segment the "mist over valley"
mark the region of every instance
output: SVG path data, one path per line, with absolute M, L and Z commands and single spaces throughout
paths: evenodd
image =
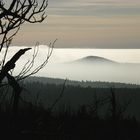
M 74 49 L 68 48 L 70 49 L 53 49 L 52 55 L 48 61 L 48 63 L 45 68 L 35 75 L 36 76 L 47 77 L 58 78 L 82 81 L 97 81 L 116 82 L 127 83 L 140 84 L 140 78 L 139 74 L 140 68 L 140 50 L 130 49 L 125 50 L 121 49 Z M 15 74 L 15 75 L 20 72 L 23 67 L 27 62 L 31 60 L 33 52 L 33 49 L 28 52 L 16 63 L 16 67 L 13 74 Z M 48 51 L 48 47 L 43 45 L 39 47 L 39 51 L 35 61 L 33 69 L 34 68 L 43 62 L 47 55 Z M 9 55 L 7 57 L 7 61 L 9 60 L 14 53 L 15 52 L 21 48 L 13 46 L 10 51 Z M 1 55 L 0 57 L 2 57 L 2 53 Z

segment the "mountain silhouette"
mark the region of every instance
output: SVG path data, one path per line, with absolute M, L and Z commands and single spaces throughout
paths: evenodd
M 73 62 L 73 63 L 78 64 L 79 63 L 80 64 L 84 63 L 85 64 L 93 64 L 91 63 L 98 64 L 117 64 L 117 62 L 111 60 L 103 57 L 95 56 L 88 56 L 81 58 L 74 61 Z

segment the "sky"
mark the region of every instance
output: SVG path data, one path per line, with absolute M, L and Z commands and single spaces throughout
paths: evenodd
M 94 48 L 98 49 L 102 48 L 104 49 L 108 48 L 113 49 L 113 48 L 117 49 L 129 49 L 140 48 L 140 0 L 49 0 L 48 3 L 47 14 L 47 18 L 43 23 L 39 24 L 24 24 L 19 32 L 13 41 L 13 45 L 21 46 L 26 45 L 28 46 L 33 45 L 37 42 L 43 45 L 48 44 L 53 41 L 57 38 L 58 40 L 55 45 L 56 48 Z
M 127 63 L 140 63 L 140 50 L 138 51 L 135 49 L 140 49 L 140 0 L 49 0 L 47 10 L 47 17 L 43 23 L 37 24 L 27 24 L 22 25 L 18 33 L 15 37 L 12 43 L 13 46 L 34 46 L 38 41 L 40 45 L 39 57 L 36 60 L 36 65 L 40 64 L 44 60 L 43 58 L 47 52 L 45 51 L 48 44 L 56 39 L 58 39 L 55 44 L 55 48 L 62 48 L 60 49 L 54 49 L 50 60 L 47 66 L 38 74 L 42 76 L 52 76 L 59 77 L 63 75 L 61 78 L 93 80 L 112 81 L 118 81 L 134 83 L 140 83 L 139 76 L 140 67 L 132 67 L 132 69 L 125 69 L 120 71 L 118 70 L 118 75 L 114 74 L 117 70 L 109 71 L 105 70 L 105 68 L 101 68 L 95 71 L 96 72 L 103 69 L 106 72 L 104 76 L 97 73 L 87 72 L 82 74 L 76 72 L 71 76 L 72 71 L 65 70 L 61 71 L 64 67 L 57 65 L 63 61 L 72 61 L 89 55 L 93 55 L 107 58 L 118 62 Z M 17 65 L 17 70 L 22 69 L 21 64 L 25 64 L 32 55 L 30 51 L 24 57 Z M 14 50 L 9 52 L 9 58 L 20 47 L 10 47 Z M 79 74 L 86 77 L 76 77 L 78 73 Z M 8 4 L 10 0 L 5 0 Z M 37 0 L 40 2 L 43 0 Z M 95 79 L 95 75 L 97 76 Z

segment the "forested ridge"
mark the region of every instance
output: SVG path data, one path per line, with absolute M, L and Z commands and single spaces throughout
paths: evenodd
M 113 140 L 118 139 L 122 140 L 127 139 L 134 139 L 139 140 L 140 120 L 140 114 L 138 106 L 140 105 L 139 101 L 140 99 L 140 89 L 138 85 L 132 85 L 126 84 L 122 87 L 111 87 L 110 83 L 105 83 L 109 85 L 105 87 L 99 86 L 95 87 L 95 86 L 84 85 L 84 86 L 79 83 L 89 83 L 87 82 L 81 82 L 69 81 L 72 83 L 67 85 L 67 81 L 62 79 L 40 78 L 32 78 L 20 82 L 20 85 L 23 89 L 20 97 L 18 115 L 16 119 L 17 120 L 13 119 L 13 113 L 11 109 L 12 90 L 9 88 L 5 91 L 6 88 L 1 88 L 1 93 L 7 92 L 6 96 L 1 96 L 1 106 L 0 110 L 1 114 L 0 119 L 0 129 L 5 138 L 8 139 L 11 137 L 18 139 L 28 140 L 33 139 L 37 140 L 48 139 L 50 140 L 55 139 L 64 139 L 77 140 L 86 139 L 90 140 L 91 138 L 96 140 L 103 139 Z M 94 84 L 94 82 L 89 82 L 90 84 Z M 7 133 L 9 135 L 4 135 Z

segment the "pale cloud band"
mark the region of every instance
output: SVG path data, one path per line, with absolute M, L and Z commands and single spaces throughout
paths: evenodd
M 13 43 L 17 45 L 33 45 L 37 40 L 41 44 L 45 44 L 58 38 L 58 42 L 57 42 L 55 47 L 64 48 L 140 48 L 140 1 L 138 0 L 80 0 L 49 0 L 49 3 L 47 11 L 48 15 L 47 19 L 44 24 L 30 25 L 24 25 L 18 35 L 15 39 Z
M 53 0 L 49 2 L 51 4 L 47 7 L 49 8 L 49 12 L 50 14 L 61 15 L 83 15 L 90 16 L 88 15 L 98 16 L 102 16 L 119 15 L 136 15 L 136 14 L 140 15 L 140 1 L 136 0 L 133 0 L 133 2 L 128 0 L 123 0 L 119 1 L 113 0 L 108 1 L 102 0 L 88 0 L 90 1 L 82 0 L 83 1 L 75 0 L 68 1 L 66 0 L 60 0 L 59 2 L 54 0 Z

